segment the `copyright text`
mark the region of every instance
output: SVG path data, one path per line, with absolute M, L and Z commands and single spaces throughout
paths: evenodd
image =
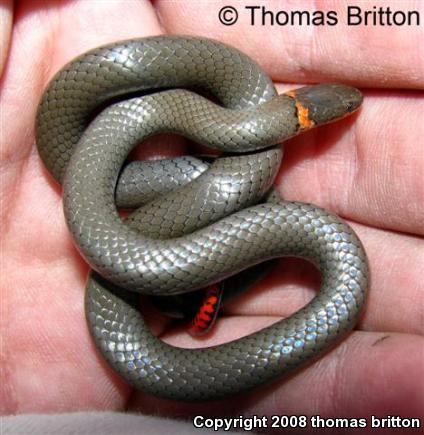
M 304 415 L 289 415 L 257 416 L 247 417 L 241 416 L 233 418 L 209 418 L 199 415 L 194 417 L 192 425 L 196 428 L 207 428 L 216 431 L 228 431 L 238 429 L 248 431 L 260 429 L 280 428 L 327 428 L 331 429 L 352 428 L 389 428 L 394 429 L 417 428 L 421 428 L 421 422 L 419 418 L 405 418 L 398 416 L 394 416 L 378 417 L 373 415 L 368 418 L 325 418 L 317 415 L 309 417 Z
M 343 23 L 352 26 L 421 26 L 421 18 L 420 11 L 416 10 L 408 10 L 394 9 L 389 6 L 373 6 L 370 10 L 357 5 L 348 5 L 343 16 L 334 10 L 277 10 L 271 9 L 265 6 L 254 5 L 240 6 L 238 8 L 229 5 L 221 8 L 218 13 L 218 18 L 221 24 L 228 26 L 235 25 L 241 16 L 250 26 L 334 26 Z

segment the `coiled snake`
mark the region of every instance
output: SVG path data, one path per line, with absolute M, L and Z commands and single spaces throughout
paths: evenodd
M 212 399 L 244 391 L 271 380 L 305 363 L 330 347 L 355 325 L 366 295 L 368 271 L 365 252 L 354 231 L 336 216 L 310 204 L 281 201 L 264 202 L 263 197 L 272 185 L 280 164 L 281 150 L 276 144 L 304 130 L 345 116 L 360 107 L 362 96 L 356 89 L 339 84 L 309 86 L 278 96 L 271 81 L 253 61 L 237 50 L 215 41 L 191 37 L 161 36 L 115 43 L 83 54 L 62 69 L 47 87 L 39 107 L 36 126 L 38 150 L 48 170 L 63 186 L 64 206 L 67 223 L 80 252 L 94 270 L 90 275 L 86 291 L 86 311 L 89 327 L 96 344 L 111 366 L 134 386 L 159 396 L 182 400 Z M 321 287 L 316 297 L 298 312 L 256 333 L 226 344 L 204 349 L 183 349 L 172 347 L 153 336 L 124 289 L 152 295 L 174 295 L 201 288 L 265 260 L 280 256 L 298 256 L 312 261 L 322 273 Z M 194 180 L 153 200 L 137 210 L 125 221 L 119 216 L 115 202 L 124 207 L 141 205 L 129 189 L 138 189 L 133 177 L 144 179 L 137 168 L 121 170 L 131 149 L 143 139 L 161 132 L 177 133 L 226 153 Z M 168 171 L 167 177 L 177 185 L 193 161 L 183 159 L 158 163 Z M 192 92 L 199 89 L 221 105 Z

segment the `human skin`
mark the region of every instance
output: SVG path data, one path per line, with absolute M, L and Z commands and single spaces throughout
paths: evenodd
M 424 182 L 423 118 L 424 52 L 419 46 L 424 37 L 423 27 L 346 27 L 342 24 L 329 28 L 250 27 L 241 23 L 233 28 L 220 25 L 216 13 L 226 2 L 204 2 L 137 1 L 102 2 L 101 7 L 89 1 L 24 1 L 15 3 L 13 27 L 8 35 L 12 4 L 3 1 L 1 69 L 1 241 L 1 408 L 2 414 L 61 412 L 81 410 L 132 410 L 169 416 L 298 414 L 334 417 L 367 417 L 373 414 L 423 417 L 424 401 L 424 308 L 422 274 L 424 267 Z M 252 56 L 268 71 L 281 90 L 308 82 L 339 81 L 363 88 L 365 99 L 361 111 L 346 120 L 317 129 L 288 142 L 277 186 L 285 199 L 310 202 L 334 211 L 350 223 L 363 242 L 370 260 L 371 278 L 368 302 L 356 330 L 334 350 L 294 375 L 240 397 L 208 403 L 183 404 L 159 399 L 134 391 L 109 369 L 93 345 L 84 317 L 84 287 L 88 269 L 72 243 L 62 213 L 61 190 L 43 166 L 34 145 L 34 123 L 37 104 L 46 85 L 56 71 L 75 56 L 91 48 L 117 40 L 163 33 L 182 33 L 215 38 L 232 45 Z M 267 279 L 226 308 L 210 338 L 194 339 L 162 318 L 151 318 L 152 330 L 170 343 L 194 348 L 220 343 L 245 335 L 286 316 L 310 300 L 317 288 L 319 277 L 313 266 L 295 259 L 282 260 Z M 153 140 L 140 151 L 140 156 L 183 154 L 186 145 L 182 139 L 166 138 L 165 145 Z M 424 9 L 423 3 L 403 2 L 402 9 Z M 325 2 L 325 8 L 342 11 L 342 2 Z M 284 9 L 284 3 L 269 2 L 269 9 Z M 310 3 L 297 2 L 296 9 L 309 9 Z

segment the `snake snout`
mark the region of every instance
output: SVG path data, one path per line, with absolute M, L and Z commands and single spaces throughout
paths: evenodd
M 300 105 L 307 110 L 309 120 L 315 125 L 324 124 L 340 118 L 353 112 L 359 108 L 363 100 L 362 93 L 357 89 L 353 87 L 336 83 L 324 84 L 312 86 L 307 86 L 296 90 L 294 96 L 298 105 Z

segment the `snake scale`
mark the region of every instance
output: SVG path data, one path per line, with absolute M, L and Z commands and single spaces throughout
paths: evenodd
M 44 93 L 37 114 L 36 137 L 39 153 L 50 173 L 63 187 L 65 218 L 78 249 L 92 268 L 86 290 L 86 317 L 95 343 L 110 365 L 132 385 L 158 396 L 187 401 L 220 398 L 247 390 L 272 380 L 308 362 L 330 348 L 355 325 L 366 297 L 368 274 L 366 254 L 353 230 L 333 214 L 309 204 L 263 199 L 273 184 L 282 156 L 280 142 L 312 127 L 338 119 L 356 110 L 363 100 L 357 89 L 338 84 L 308 86 L 278 96 L 271 81 L 255 62 L 234 48 L 213 40 L 178 36 L 159 36 L 115 43 L 89 51 L 75 59 L 56 74 Z M 162 342 L 149 331 L 130 290 L 143 294 L 171 296 L 199 289 L 263 261 L 282 256 L 303 257 L 314 263 L 321 272 L 320 290 L 312 301 L 291 316 L 253 334 L 222 345 L 201 349 L 180 349 Z M 226 152 L 209 166 L 201 167 L 188 157 L 155 163 L 145 169 L 137 162 L 122 169 L 132 148 L 146 138 L 162 132 L 172 132 Z M 139 180 L 149 189 L 148 172 L 160 178 L 160 165 L 173 186 L 151 194 L 147 201 L 133 196 Z M 116 204 L 125 207 L 139 207 L 124 221 L 120 216 Z

